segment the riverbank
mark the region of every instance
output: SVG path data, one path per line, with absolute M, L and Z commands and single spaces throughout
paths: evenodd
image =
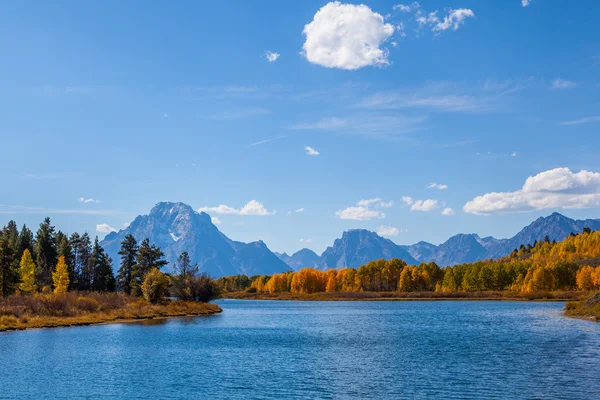
M 223 310 L 216 304 L 185 301 L 166 301 L 159 304 L 152 304 L 143 299 L 115 293 L 102 294 L 98 293 L 77 293 L 71 292 L 63 295 L 45 294 L 38 294 L 31 296 L 14 295 L 0 301 L 0 332 L 4 331 L 43 328 L 76 326 L 144 320 L 159 318 L 184 317 L 207 315 L 218 313 Z
M 565 315 L 571 317 L 585 319 L 600 322 L 600 291 L 592 294 L 586 298 L 578 301 L 571 301 L 566 304 L 565 311 Z
M 309 301 L 408 301 L 461 300 L 494 300 L 547 301 L 567 301 L 579 299 L 585 292 L 564 291 L 524 293 L 512 292 L 455 292 L 451 293 L 435 292 L 322 292 L 310 294 L 302 294 L 286 292 L 273 293 L 241 292 L 223 292 L 219 298 L 230 299 L 255 300 L 286 300 Z

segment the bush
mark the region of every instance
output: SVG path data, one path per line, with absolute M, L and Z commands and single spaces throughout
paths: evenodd
M 75 304 L 76 308 L 80 310 L 89 312 L 96 311 L 100 308 L 100 303 L 96 300 L 92 298 L 86 297 L 79 297 L 75 300 Z
M 204 274 L 194 280 L 192 288 L 193 300 L 203 302 L 207 302 L 218 296 L 220 292 L 219 288 L 215 281 L 211 279 L 208 275 Z
M 142 285 L 142 292 L 145 299 L 151 303 L 158 303 L 165 296 L 169 282 L 167 276 L 156 268 L 153 268 L 147 275 Z

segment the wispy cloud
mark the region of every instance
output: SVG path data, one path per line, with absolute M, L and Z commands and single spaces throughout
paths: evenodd
M 199 115 L 199 117 L 204 119 L 219 120 L 223 121 L 226 120 L 232 120 L 246 118 L 263 115 L 269 114 L 271 112 L 269 110 L 262 108 L 246 108 L 244 109 L 240 109 L 225 111 L 209 115 Z
M 263 140 L 256 142 L 252 143 L 247 147 L 252 147 L 260 145 L 274 141 L 282 139 L 287 137 L 287 135 L 282 135 L 272 138 Z
M 591 123 L 600 122 L 600 116 L 591 116 L 582 118 L 579 119 L 562 122 L 559 124 L 564 125 L 575 125 Z
M 427 188 L 432 189 L 444 190 L 448 189 L 448 186 L 445 184 L 436 183 L 434 182 L 435 183 L 430 183 L 427 187 Z
M 366 114 L 357 116 L 344 118 L 335 117 L 323 118 L 313 122 L 298 123 L 288 128 L 298 130 L 317 130 L 334 132 L 338 134 L 371 137 L 392 137 L 412 132 L 423 129 L 423 125 L 427 120 L 427 116 L 403 116 L 399 115 L 391 116 L 386 116 L 371 114 Z
M 358 201 L 356 205 L 337 211 L 335 215 L 338 219 L 353 220 L 364 220 L 381 219 L 385 218 L 385 214 L 378 209 L 383 208 L 388 208 L 393 205 L 393 201 L 384 201 L 378 197 L 376 198 L 366 199 Z
M 576 82 L 559 78 L 552 80 L 551 87 L 554 89 L 567 89 L 576 88 L 580 84 Z
M 42 207 L 36 207 L 16 205 L 12 205 L 0 204 L 0 214 L 44 214 L 48 215 L 59 214 L 71 214 L 75 215 L 79 214 L 84 215 L 105 215 L 122 214 L 123 212 L 115 210 L 84 209 L 61 209 Z
M 86 204 L 91 203 L 100 203 L 100 200 L 95 199 L 91 198 L 80 197 L 78 200 L 81 202 Z

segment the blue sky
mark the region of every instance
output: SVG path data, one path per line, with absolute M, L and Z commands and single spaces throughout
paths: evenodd
M 575 218 L 600 218 L 600 100 L 600 30 L 597 23 L 600 7 L 597 1 L 523 1 L 423 0 L 419 4 L 377 0 L 363 3 L 329 3 L 321 1 L 155 2 L 77 1 L 4 3 L 0 15 L 0 140 L 2 151 L 0 162 L 0 225 L 12 219 L 35 227 L 46 214 L 65 232 L 88 231 L 103 237 L 110 228 L 118 229 L 162 200 L 183 201 L 218 218 L 219 228 L 232 239 L 246 241 L 263 239 L 272 250 L 292 252 L 306 246 L 320 252 L 346 229 L 363 228 L 378 231 L 401 245 L 423 240 L 438 243 L 459 232 L 508 237 L 537 217 L 558 211 Z

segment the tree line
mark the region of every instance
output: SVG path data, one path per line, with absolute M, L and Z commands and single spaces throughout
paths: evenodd
M 218 288 L 210 277 L 199 273 L 198 265 L 192 263 L 187 252 L 182 253 L 173 267 L 171 275 L 160 272 L 161 268 L 168 264 L 161 249 L 152 244 L 147 237 L 139 245 L 133 235 L 127 235 L 122 242 L 119 252 L 120 262 L 117 275 L 113 274 L 113 260 L 108 256 L 96 237 L 93 242 L 87 233 L 82 234 L 74 233 L 69 236 L 61 231 L 56 231 L 49 218 L 45 218 L 35 234 L 24 224 L 20 232 L 15 222 L 11 221 L 0 230 L 0 296 L 5 297 L 15 294 L 54 293 L 60 294 L 69 291 L 121 292 L 128 295 L 144 297 L 151 302 L 156 302 L 168 295 L 184 300 L 207 301 L 216 296 L 218 292 Z
M 587 227 L 582 234 L 572 234 L 561 242 L 552 242 L 547 238 L 532 245 L 524 245 L 512 252 L 509 256 L 495 260 L 485 260 L 442 268 L 433 262 L 410 266 L 398 259 L 372 261 L 358 268 L 331 269 L 326 271 L 310 268 L 269 276 L 257 276 L 249 277 L 242 275 L 220 278 L 217 282 L 222 291 L 245 291 L 274 293 L 283 292 L 306 294 L 321 292 L 360 292 L 364 291 L 385 292 L 414 292 L 431 291 L 451 293 L 456 292 L 505 291 L 528 293 L 543 291 L 595 290 L 600 288 L 600 232 L 593 232 Z

